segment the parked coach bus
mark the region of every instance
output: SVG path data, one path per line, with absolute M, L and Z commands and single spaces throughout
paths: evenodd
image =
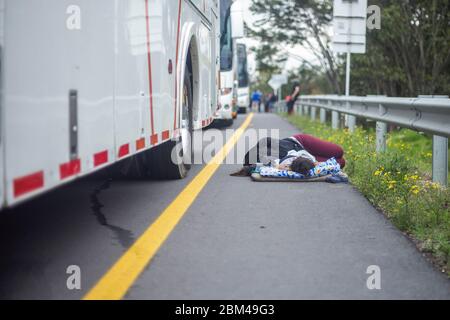
M 144 177 L 153 176 L 172 179 L 187 176 L 191 151 L 189 132 L 210 125 L 218 105 L 220 14 L 217 0 L 51 0 L 41 1 L 19 0 L 0 0 L 0 68 L 1 72 L 0 123 L 0 201 L 2 207 L 13 205 L 80 177 L 120 161 L 124 169 Z M 174 145 L 179 147 L 175 155 L 177 162 L 170 161 Z
M 223 122 L 229 125 L 233 124 L 233 110 L 236 106 L 237 91 L 236 80 L 236 39 L 243 37 L 243 25 L 242 12 L 240 7 L 241 3 L 237 2 L 233 4 L 233 0 L 220 0 L 220 23 L 221 27 L 220 50 L 220 92 L 219 107 L 214 116 L 215 122 Z

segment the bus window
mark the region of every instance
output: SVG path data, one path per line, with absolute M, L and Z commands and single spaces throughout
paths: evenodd
M 243 88 L 248 87 L 249 83 L 249 78 L 247 66 L 247 57 L 246 46 L 243 44 L 238 44 L 237 46 L 238 72 L 238 86 L 239 88 Z
M 221 71 L 228 71 L 232 70 L 233 60 L 233 47 L 231 27 L 231 20 L 230 13 L 232 0 L 221 0 L 220 3 L 220 22 L 221 28 L 220 51 L 220 67 Z

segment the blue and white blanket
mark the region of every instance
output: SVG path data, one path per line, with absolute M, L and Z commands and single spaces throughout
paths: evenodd
M 256 170 L 261 176 L 266 177 L 280 177 L 294 179 L 308 179 L 326 176 L 329 175 L 336 175 L 342 171 L 339 164 L 334 157 L 324 162 L 320 162 L 315 168 L 311 169 L 308 175 L 304 175 L 299 173 L 287 170 L 280 170 L 274 167 L 269 166 L 265 166 L 257 168 Z

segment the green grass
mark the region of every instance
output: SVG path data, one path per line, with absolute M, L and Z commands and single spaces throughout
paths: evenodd
M 421 250 L 432 254 L 436 263 L 450 275 L 450 190 L 432 182 L 431 178 L 432 145 L 431 138 L 410 130 L 394 131 L 388 135 L 386 152 L 380 153 L 375 153 L 375 134 L 373 129 L 364 129 L 358 126 L 353 134 L 346 129 L 342 130 L 333 130 L 329 125 L 320 123 L 301 116 L 291 116 L 287 119 L 304 132 L 341 145 L 344 149 L 347 163 L 345 170 L 348 175 L 352 184 L 376 207 L 383 211 L 388 218 L 401 230 L 417 240 Z

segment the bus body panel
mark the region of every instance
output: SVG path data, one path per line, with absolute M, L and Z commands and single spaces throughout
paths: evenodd
M 116 45 L 115 50 L 115 123 L 116 153 L 119 158 L 124 158 L 142 149 L 142 144 L 140 139 L 144 139 L 144 148 L 148 147 L 149 140 L 145 139 L 151 135 L 151 128 L 149 80 L 147 46 L 146 19 L 145 1 L 119 1 L 116 5 L 117 26 L 115 28 Z
M 222 119 L 227 120 L 232 119 L 233 103 L 233 99 L 234 91 L 233 93 L 234 77 L 234 70 L 229 71 L 220 71 L 221 86 L 222 92 L 220 98 L 220 109 L 216 112 L 215 117 L 216 120 Z M 227 90 L 225 94 L 224 90 Z
M 114 58 L 113 53 L 113 8 L 109 0 L 89 1 L 74 1 L 48 0 L 44 3 L 35 1 L 17 0 L 6 2 L 5 20 L 4 73 L 5 156 L 7 203 L 12 203 L 18 198 L 27 197 L 41 190 L 51 188 L 69 177 L 68 171 L 79 173 L 91 170 L 95 166 L 114 160 L 113 107 Z M 69 90 L 76 90 L 78 95 L 77 110 L 78 152 L 72 160 L 69 145 Z M 82 24 L 80 29 L 70 30 L 66 23 L 68 8 L 75 4 L 83 8 Z M 100 14 L 96 13 L 98 6 L 103 8 Z M 65 170 L 65 166 L 78 166 Z
M 211 35 L 214 37 L 212 42 L 211 55 L 211 62 L 214 66 L 211 71 L 211 79 L 210 77 L 212 91 L 211 92 L 212 96 L 209 109 L 210 109 L 209 117 L 212 122 L 213 115 L 217 109 L 219 101 L 220 91 L 219 85 L 220 79 L 220 60 L 219 56 L 220 48 L 220 26 L 217 19 L 218 15 L 218 8 L 215 8 L 216 10 L 211 9 L 211 14 L 214 19 L 212 19 L 212 31 Z
M 214 114 L 214 120 L 233 120 L 233 99 L 235 96 L 234 88 L 235 70 L 235 61 L 234 52 L 235 42 L 232 37 L 232 30 L 230 14 L 232 4 L 234 0 L 222 0 L 220 3 L 220 33 L 221 31 L 220 40 L 220 95 L 217 110 Z
M 218 19 L 212 12 L 218 8 L 215 0 L 209 0 L 202 13 L 186 0 L 167 1 L 161 0 L 49 0 L 43 1 L 1 0 L 5 5 L 4 13 L 0 17 L 0 25 L 4 25 L 4 36 L 1 40 L 2 91 L 1 104 L 1 131 L 0 150 L 3 149 L 4 163 L 0 162 L 1 168 L 0 175 L 5 174 L 3 189 L 7 201 L 3 205 L 13 205 L 78 177 L 109 165 L 120 159 L 159 144 L 177 135 L 184 67 L 190 41 L 195 39 L 199 56 L 197 82 L 193 84 L 198 103 L 196 109 L 197 129 L 211 123 L 215 104 L 214 99 L 217 90 L 215 78 L 218 69 L 216 43 L 217 32 L 208 17 Z M 191 38 L 182 39 L 182 31 L 187 24 L 192 26 Z
M 4 41 L 4 24 L 5 4 L 5 0 L 0 0 L 0 207 L 3 207 L 6 203 L 5 194 L 6 196 L 4 173 L 4 136 L 5 127 L 4 114 L 4 108 L 2 107 L 4 103 L 3 98 L 2 82 L 4 81 L 3 76 L 4 54 L 3 55 Z
M 211 32 L 205 24 L 200 24 L 198 32 L 198 43 L 203 44 L 199 46 L 199 52 L 200 70 L 199 74 L 201 79 L 200 84 L 201 99 L 199 99 L 200 105 L 200 118 L 205 119 L 209 117 L 211 113 L 211 106 L 212 96 L 211 77 L 215 75 L 211 73 L 211 71 L 213 64 L 211 53 L 212 49 L 211 42 L 207 40 L 212 37 Z
M 237 102 L 238 108 L 242 109 L 246 109 L 249 107 L 250 103 L 250 91 L 249 87 L 245 87 L 243 88 L 238 88 L 238 100 Z
M 241 43 L 237 43 L 237 76 L 238 82 L 237 97 L 237 103 L 238 109 L 242 110 L 246 110 L 249 106 L 250 102 L 250 95 L 249 80 L 247 58 L 247 49 L 245 44 Z

